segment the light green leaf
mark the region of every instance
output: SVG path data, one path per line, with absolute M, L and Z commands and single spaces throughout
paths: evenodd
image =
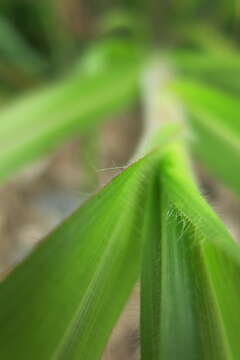
M 240 54 L 236 44 L 222 33 L 211 26 L 196 24 L 189 29 L 189 26 L 185 28 L 185 36 L 190 39 L 194 45 L 199 50 L 177 50 L 172 55 L 172 61 L 180 72 L 189 78 L 190 78 L 216 86 L 238 95 L 240 90 L 240 84 L 239 80 L 240 72 Z
M 236 262 L 240 264 L 240 253 L 238 244 L 234 241 L 222 222 L 218 217 L 200 194 L 195 183 L 189 175 L 190 171 L 190 168 L 187 157 L 181 146 L 177 145 L 172 145 L 172 147 L 166 155 L 164 160 L 162 172 L 162 181 L 166 190 L 177 209 L 185 215 L 197 228 L 205 238 L 208 238 L 210 233 L 212 243 L 235 260 Z
M 32 161 L 43 155 L 64 140 L 87 129 L 113 113 L 127 106 L 134 100 L 138 90 L 138 81 L 142 60 L 137 49 L 125 44 L 126 48 L 122 53 L 122 63 L 120 58 L 113 58 L 113 54 L 108 52 L 110 59 L 105 59 L 106 63 L 96 69 L 87 69 L 84 64 L 80 70 L 76 70 L 70 77 L 56 84 L 21 99 L 15 103 L 11 104 L 0 113 L 0 181 L 6 180 L 13 173 Z M 100 53 L 105 51 L 104 45 L 99 49 Z
M 209 171 L 216 175 L 218 179 L 228 186 L 238 194 L 240 194 L 240 116 L 239 100 L 226 94 L 194 82 L 186 81 L 180 81 L 174 85 L 174 88 L 182 100 L 185 105 L 186 111 L 189 118 L 189 126 L 192 131 L 190 138 L 192 146 L 194 152 L 207 167 Z
M 76 359 L 82 360 L 99 359 L 113 327 L 139 275 L 142 250 L 142 219 L 146 194 L 145 189 L 146 180 L 152 175 L 154 159 L 160 155 L 155 153 L 135 163 L 92 198 L 40 244 L 27 260 L 16 269 L 0 286 L 0 305 L 2 310 L 0 316 L 0 358 L 7 360 L 17 359 L 21 360 Z
M 169 60 L 176 69 L 179 72 L 187 78 L 203 82 L 231 92 L 236 95 L 238 95 L 240 90 L 240 84 L 239 80 L 240 72 L 240 53 L 223 52 L 221 54 L 214 54 L 201 51 L 178 51 L 169 56 Z

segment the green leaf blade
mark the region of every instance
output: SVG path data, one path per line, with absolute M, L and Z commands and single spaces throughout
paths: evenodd
M 22 359 L 98 359 L 105 346 L 108 337 L 139 275 L 142 249 L 141 240 L 141 221 L 145 194 L 143 187 L 147 176 L 151 175 L 152 161 L 149 157 L 133 165 L 99 193 L 74 214 L 45 240 L 39 246 L 26 261 L 17 268 L 0 286 L 0 304 L 5 309 L 0 316 L 1 329 L 0 346 L 0 356 L 6 360 L 15 358 Z M 96 334 L 100 327 L 101 331 Z
M 142 300 L 141 311 L 142 359 L 163 359 L 174 360 L 178 358 L 191 359 L 229 359 L 237 360 L 240 350 L 237 332 L 238 325 L 237 321 L 240 315 L 239 308 L 240 288 L 239 284 L 240 274 L 240 247 L 233 240 L 221 222 L 200 195 L 192 178 L 189 165 L 185 153 L 180 145 L 174 144 L 169 146 L 161 160 L 160 173 L 154 196 L 152 196 L 152 218 L 156 219 L 153 214 L 158 209 L 158 224 L 148 222 L 144 229 L 145 237 L 145 248 L 142 273 Z
M 130 47 L 126 46 L 129 52 L 123 52 L 122 65 L 120 57 L 114 60 L 115 55 L 107 54 L 111 59 L 95 59 L 95 66 L 100 65 L 96 70 L 82 65 L 81 71 L 77 70 L 69 77 L 58 84 L 36 92 L 19 100 L 2 111 L 0 115 L 0 181 L 5 181 L 14 173 L 45 154 L 67 139 L 85 131 L 106 119 L 110 115 L 127 107 L 134 101 L 138 92 L 138 82 L 142 64 L 140 53 Z M 104 46 L 95 57 L 105 51 Z
M 177 83 L 174 87 L 177 93 L 183 101 L 185 105 L 188 118 L 188 122 L 191 133 L 189 139 L 194 153 L 213 175 L 239 195 L 240 191 L 240 169 L 239 165 L 240 161 L 240 118 L 239 103 L 238 99 L 210 88 L 206 87 L 195 82 L 184 81 Z
M 160 206 L 160 189 L 158 179 L 155 175 L 149 185 L 148 197 L 147 201 L 146 212 L 144 218 L 143 234 L 144 244 L 144 253 L 141 272 L 141 312 L 140 323 L 141 345 L 141 359 L 155 359 L 159 358 L 160 354 L 159 348 L 160 332 L 159 326 L 160 318 L 161 292 L 160 286 L 161 282 L 161 244 L 159 236 L 161 232 L 161 225 L 159 220 Z

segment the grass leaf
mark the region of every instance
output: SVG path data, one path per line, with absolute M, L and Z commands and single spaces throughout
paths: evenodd
M 20 360 L 45 359 L 99 359 L 113 327 L 139 275 L 142 250 L 142 219 L 146 194 L 144 190 L 146 181 L 152 172 L 155 153 L 135 163 L 92 198 L 40 244 L 27 260 L 18 267 L 0 286 L 0 305 L 3 310 L 0 315 L 0 357 L 7 360 L 16 358 Z
M 134 100 L 138 90 L 138 81 L 141 65 L 136 48 L 126 45 L 126 50 L 118 53 L 117 64 L 111 56 L 107 63 L 101 56 L 101 65 L 96 69 L 83 67 L 61 82 L 22 98 L 14 104 L 11 104 L 0 113 L 0 181 L 6 180 L 10 175 L 32 161 L 45 154 L 65 139 L 87 129 L 113 113 L 127 106 Z M 98 52 L 105 51 L 104 44 Z M 122 55 L 122 65 L 120 67 L 121 59 L 118 55 Z M 94 64 L 98 65 L 98 57 Z
M 220 54 L 214 54 L 201 51 L 177 51 L 169 57 L 169 59 L 173 66 L 184 76 L 189 79 L 203 82 L 208 85 L 211 85 L 234 94 L 234 95 L 238 95 L 240 90 L 240 84 L 239 80 L 240 70 L 240 55 L 237 53 L 230 53 L 223 52 Z
M 186 359 L 225 359 L 238 359 L 240 349 L 237 331 L 240 312 L 239 307 L 240 288 L 239 284 L 240 270 L 240 248 L 233 240 L 221 222 L 200 195 L 192 179 L 187 160 L 181 145 L 171 145 L 161 160 L 160 173 L 156 178 L 149 204 L 149 209 L 151 213 L 146 220 L 144 228 L 145 240 L 145 248 L 142 271 L 141 324 L 142 348 L 142 359 L 165 359 L 172 360 L 178 357 Z
M 194 82 L 186 81 L 180 81 L 173 86 L 185 105 L 187 114 L 189 118 L 189 125 L 192 130 L 191 140 L 193 151 L 214 175 L 238 194 L 240 194 L 240 141 L 240 119 L 239 100 L 226 94 Z

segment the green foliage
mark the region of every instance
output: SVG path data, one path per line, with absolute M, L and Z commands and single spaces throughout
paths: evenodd
M 196 80 L 209 85 L 219 88 L 236 96 L 239 94 L 240 88 L 239 76 L 240 72 L 240 57 L 238 53 L 227 53 L 226 55 L 196 51 L 186 51 L 179 51 L 169 58 L 172 64 L 182 76 L 184 76 L 188 79 Z
M 130 44 L 112 42 L 101 45 L 82 59 L 82 64 L 65 79 L 55 85 L 51 85 L 19 100 L 2 110 L 0 116 L 0 181 L 6 180 L 13 173 L 30 162 L 40 157 L 70 136 L 81 132 L 91 127 L 108 116 L 132 103 L 138 91 L 139 76 L 141 69 L 141 57 L 138 48 Z
M 239 314 L 238 300 L 240 295 L 239 280 L 240 248 L 232 239 L 222 224 L 198 192 L 196 186 L 191 178 L 184 154 L 180 145 L 171 145 L 162 158 L 158 173 L 149 196 L 149 205 L 144 228 L 145 242 L 144 262 L 142 269 L 142 319 L 141 323 L 142 335 L 142 359 L 175 359 L 176 355 L 186 359 L 237 359 L 240 351 L 238 337 L 235 331 Z
M 180 96 L 186 106 L 187 112 L 189 119 L 189 124 L 192 130 L 191 141 L 194 152 L 208 168 L 212 172 L 223 182 L 238 194 L 240 189 L 239 174 L 239 160 L 240 138 L 240 124 L 239 119 L 240 115 L 238 99 L 206 86 L 201 85 L 196 82 L 184 81 L 180 81 L 173 86 Z
M 11 24 L 4 19 L 5 18 L 0 18 L 0 50 L 1 58 L 5 60 L 5 62 L 13 65 L 23 71 L 28 73 L 28 72 L 32 73 L 36 72 L 36 70 L 40 71 L 44 66 L 44 62 L 41 58 L 36 52 L 32 50 L 21 36 Z
M 0 357 L 6 359 L 58 359 L 98 359 L 102 351 L 113 326 L 123 307 L 139 275 L 142 249 L 142 238 L 141 233 L 143 212 L 146 193 L 144 189 L 146 181 L 153 171 L 152 165 L 155 158 L 159 157 L 159 153 L 154 153 L 131 166 L 125 172 L 115 179 L 74 214 L 40 244 L 29 258 L 15 270 L 13 274 L 0 286 L 0 306 L 5 309 L 0 316 L 1 331 Z
M 4 310 L 0 317 L 1 330 L 0 353 L 2 358 L 37 359 L 98 359 L 103 350 L 109 335 L 141 271 L 142 276 L 142 359 L 174 359 L 175 349 L 185 358 L 191 359 L 197 350 L 199 359 L 237 359 L 240 350 L 236 331 L 238 315 L 240 249 L 220 221 L 200 195 L 191 177 L 189 167 L 181 146 L 170 141 L 176 138 L 175 125 L 163 132 L 171 137 L 159 139 L 159 148 L 132 165 L 78 210 L 35 249 L 31 256 L 16 269 L 0 286 L 0 304 Z M 101 331 L 97 335 L 101 323 Z
M 95 13 L 108 14 L 97 18 L 96 23 L 101 34 L 91 33 L 94 43 L 83 56 L 82 49 L 89 40 L 78 37 L 65 23 L 57 1 L 21 2 L 14 1 L 2 3 L 3 14 L 0 20 L 0 76 L 5 80 L 1 87 L 1 102 L 6 102 L 0 112 L 0 182 L 7 181 L 14 173 L 53 150 L 64 141 L 95 127 L 110 116 L 132 104 L 137 98 L 142 71 L 146 67 L 150 46 L 161 47 L 165 60 L 176 69 L 177 79 L 170 87 L 183 106 L 185 113 L 183 124 L 179 122 L 154 128 L 154 136 L 146 138 L 138 154 L 142 156 L 91 198 L 39 244 L 25 261 L 20 264 L 0 286 L 0 358 L 6 360 L 38 360 L 65 359 L 96 360 L 100 358 L 112 330 L 135 284 L 141 278 L 141 359 L 146 360 L 174 360 L 178 358 L 189 360 L 239 360 L 240 350 L 238 330 L 240 313 L 240 249 L 223 224 L 201 195 L 193 178 L 188 153 L 193 153 L 223 183 L 240 195 L 239 168 L 240 133 L 239 92 L 240 58 L 236 43 L 239 21 L 236 1 L 220 0 L 218 6 L 208 1 L 186 0 L 178 3 L 122 1 L 117 4 L 127 7 L 127 11 L 113 11 L 108 1 L 93 5 Z M 19 90 L 44 82 L 49 77 L 55 81 L 9 102 L 10 89 Z M 166 85 L 164 75 L 159 95 L 165 96 Z M 13 21 L 20 9 L 22 20 Z M 184 25 L 201 20 L 201 25 Z M 174 50 L 166 51 L 165 42 L 168 48 L 174 45 Z M 66 65 L 74 68 L 66 74 Z M 12 83 L 17 72 L 17 83 Z M 233 41 L 226 40 L 230 34 Z M 60 79 L 55 78 L 64 72 Z

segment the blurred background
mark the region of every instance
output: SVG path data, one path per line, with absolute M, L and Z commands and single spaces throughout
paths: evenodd
M 40 101 L 35 103 L 38 111 L 38 122 L 44 122 L 44 116 L 51 115 L 45 124 L 63 119 L 72 123 L 72 115 L 77 120 L 81 97 L 89 92 L 86 76 L 94 77 L 101 73 L 122 75 L 130 62 L 133 69 L 143 65 L 152 54 L 175 54 L 187 51 L 196 54 L 207 53 L 215 55 L 238 52 L 240 29 L 240 4 L 232 0 L 184 0 L 180 1 L 174 0 L 101 0 L 2 0 L 0 16 L 0 136 L 5 122 L 11 122 L 11 108 L 16 108 L 16 112 L 22 119 L 30 117 L 31 106 L 26 105 L 33 94 Z M 144 109 L 139 92 L 123 90 L 127 100 L 100 116 L 102 122 L 97 122 L 81 131 L 76 127 L 62 135 L 53 147 L 48 147 L 47 155 L 41 156 L 33 162 L 29 160 L 26 167 L 13 174 L 9 172 L 7 179 L 0 188 L 0 272 L 2 277 L 25 256 L 37 242 L 100 187 L 124 168 L 133 155 L 138 144 L 145 131 L 143 117 Z M 196 160 L 195 166 L 201 188 L 236 236 L 240 236 L 238 228 L 240 210 L 239 201 L 227 190 L 213 179 Z M 137 357 L 137 320 L 137 288 L 106 354 L 106 359 L 133 359 Z M 204 82 L 212 84 L 238 97 L 240 88 L 240 80 L 230 69 L 228 74 L 213 70 L 201 71 L 182 57 L 178 63 L 170 62 L 175 71 L 179 71 Z M 8 136 L 14 138 L 18 135 L 14 127 Z M 90 107 L 97 100 L 90 95 L 88 102 Z M 41 96 L 45 96 L 49 108 L 44 108 L 46 102 L 41 102 Z M 98 82 L 109 82 L 103 76 Z M 0 151 L 5 151 L 3 140 Z M 115 92 L 114 85 L 109 91 Z M 130 79 L 132 72 L 125 77 Z M 16 106 L 21 101 L 23 106 Z

